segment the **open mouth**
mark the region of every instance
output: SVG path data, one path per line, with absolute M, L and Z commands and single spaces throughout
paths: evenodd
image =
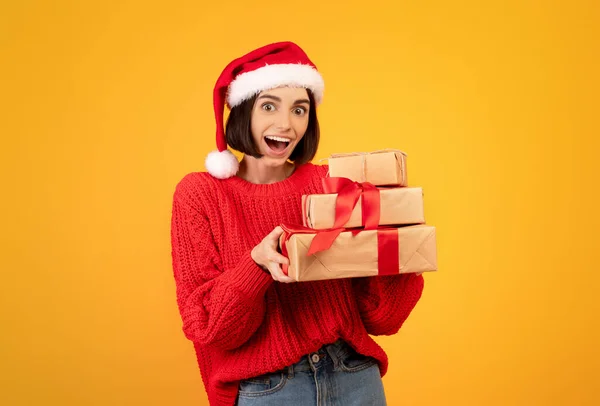
M 286 151 L 292 140 L 283 137 L 271 136 L 265 136 L 265 140 L 269 148 L 275 153 L 280 154 Z

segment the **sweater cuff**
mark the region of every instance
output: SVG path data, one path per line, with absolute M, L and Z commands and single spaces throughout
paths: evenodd
M 238 265 L 234 268 L 229 276 L 229 285 L 234 289 L 244 294 L 250 299 L 255 299 L 264 295 L 268 288 L 274 281 L 270 274 L 264 271 L 255 263 L 248 250 L 240 259 Z

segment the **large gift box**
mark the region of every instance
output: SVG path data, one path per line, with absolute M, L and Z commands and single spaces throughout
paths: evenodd
M 364 230 L 344 231 L 340 229 L 323 231 L 318 231 L 303 227 L 290 227 L 283 225 L 284 232 L 280 240 L 280 246 L 283 254 L 289 258 L 290 264 L 283 267 L 284 272 L 296 281 L 309 281 L 344 278 L 437 271 L 437 258 L 435 226 L 418 225 L 395 228 L 381 228 L 374 230 Z
M 423 190 L 419 187 L 404 187 L 400 188 L 379 188 L 379 197 L 380 216 L 378 225 L 404 225 L 425 223 L 424 213 Z M 338 199 L 338 193 L 333 194 L 315 194 L 302 196 L 303 225 L 315 229 L 325 229 L 334 227 L 336 215 L 336 203 Z M 369 198 L 363 193 L 356 203 L 347 222 L 341 226 L 351 228 L 364 226 L 363 209 L 363 201 Z
M 357 182 L 368 182 L 377 186 L 407 186 L 406 154 L 399 150 L 385 150 L 366 153 L 335 154 L 328 158 L 329 174 L 332 177 L 345 177 Z

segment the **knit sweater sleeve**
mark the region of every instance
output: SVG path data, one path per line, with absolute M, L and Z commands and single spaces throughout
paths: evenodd
M 424 279 L 422 275 L 410 274 L 357 278 L 352 281 L 356 299 L 362 320 L 369 334 L 376 335 L 392 335 L 397 333 L 416 305 L 421 296 L 424 285 Z
M 270 275 L 261 270 L 251 257 L 250 251 L 245 252 L 234 267 L 227 269 L 222 269 L 219 253 L 215 245 L 209 222 L 201 207 L 189 203 L 183 193 L 176 191 L 173 202 L 171 224 L 172 263 L 176 286 L 178 308 L 183 322 L 183 330 L 187 338 L 202 345 L 211 346 L 226 350 L 238 347 L 247 341 L 262 323 L 265 312 L 265 292 L 273 281 Z

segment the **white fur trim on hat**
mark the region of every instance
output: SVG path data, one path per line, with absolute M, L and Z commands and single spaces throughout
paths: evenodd
M 236 78 L 230 85 L 227 97 L 227 102 L 231 108 L 236 106 L 260 92 L 266 90 L 286 85 L 302 87 L 310 89 L 314 95 L 316 104 L 318 104 L 322 101 L 324 88 L 324 80 L 318 71 L 310 65 L 300 64 L 278 64 L 274 65 L 267 65 L 258 69 L 240 74 Z
M 220 179 L 226 179 L 235 175 L 239 168 L 239 163 L 235 155 L 228 150 L 221 151 L 215 150 L 208 154 L 205 160 L 205 166 L 208 172 L 214 177 Z

